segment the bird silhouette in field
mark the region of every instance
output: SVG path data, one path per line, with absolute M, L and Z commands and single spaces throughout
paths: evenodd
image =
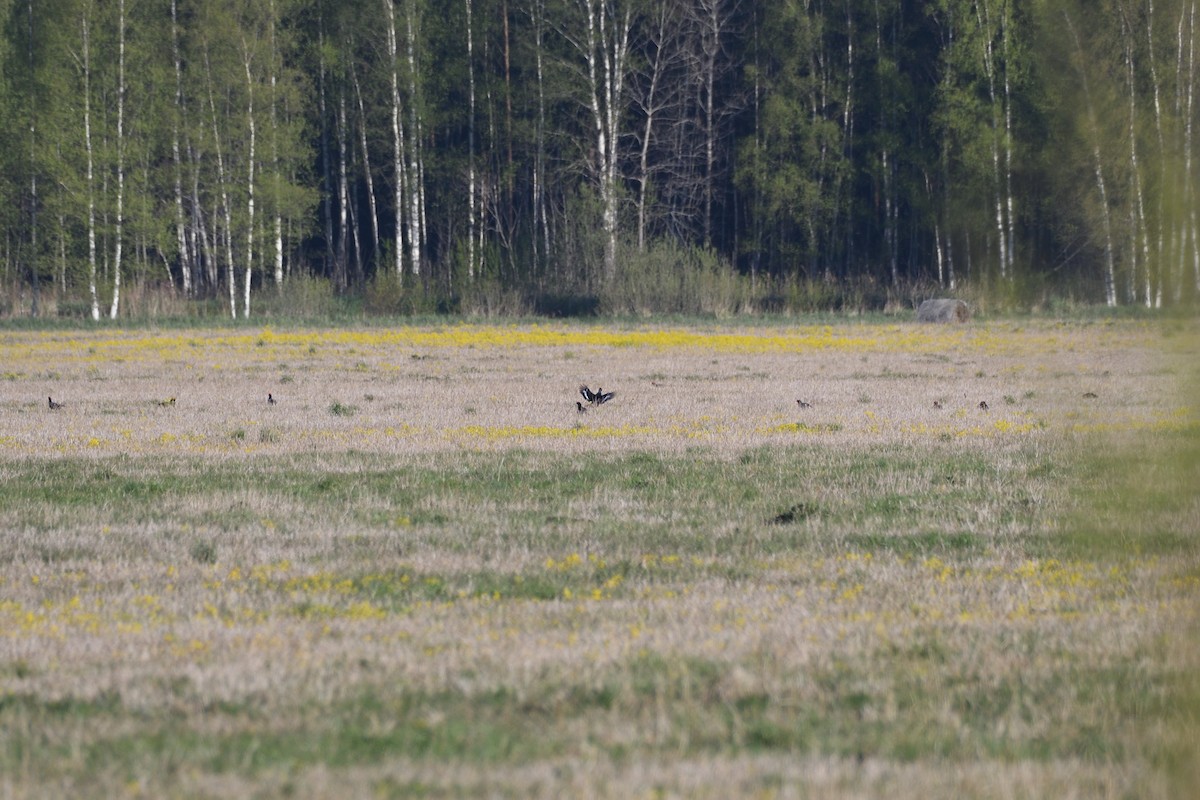
M 277 401 L 270 392 L 267 396 L 267 401 L 269 405 L 275 405 Z
M 580 393 L 589 404 L 596 405 L 600 405 L 609 401 L 615 396 L 615 392 L 611 392 L 605 393 L 601 387 L 597 388 L 596 392 L 592 392 L 587 385 L 581 385 L 580 389 Z
M 53 401 L 52 397 L 48 397 L 48 405 L 50 410 L 58 410 L 64 407 L 64 403 Z
M 986 401 L 981 401 L 977 407 L 981 410 L 986 411 L 990 408 Z
M 941 400 L 934 400 L 933 403 L 933 407 L 936 409 L 941 409 L 943 408 L 943 404 Z
M 576 400 L 577 413 L 583 414 L 587 412 L 587 408 L 580 402 Z
M 172 397 L 171 398 L 164 400 L 157 401 L 157 405 L 163 407 L 167 407 L 174 406 L 176 402 L 176 398 Z
M 807 409 L 812 407 L 812 404 L 802 399 L 797 399 L 796 402 L 800 409 Z

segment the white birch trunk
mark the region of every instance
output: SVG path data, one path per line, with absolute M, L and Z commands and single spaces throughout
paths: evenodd
M 215 242 L 210 245 L 209 234 L 204 218 L 204 214 L 199 185 L 199 168 L 196 155 L 193 148 L 189 148 L 189 156 L 193 166 L 191 178 L 191 202 L 193 211 L 191 228 L 192 234 L 192 250 L 198 258 L 202 257 L 205 269 L 204 273 L 209 285 L 215 288 L 217 284 L 217 268 L 214 251 L 215 247 Z
M 1131 210 L 1132 233 L 1131 240 L 1131 263 L 1129 280 L 1130 298 L 1136 299 L 1138 292 L 1137 280 L 1138 250 L 1138 243 L 1141 243 L 1141 259 L 1144 281 L 1144 303 L 1149 308 L 1152 304 L 1150 281 L 1151 258 L 1148 226 L 1146 221 L 1141 171 L 1137 145 L 1137 125 L 1136 72 L 1133 39 L 1134 31 L 1130 28 L 1126 31 L 1127 53 L 1127 74 L 1129 94 L 1129 123 L 1130 157 L 1133 186 L 1136 204 Z
M 589 81 L 589 100 L 595 128 L 596 144 L 595 168 L 602 209 L 602 227 L 605 234 L 604 273 L 605 280 L 612 280 L 616 275 L 618 232 L 618 167 L 617 150 L 619 143 L 622 103 L 631 12 L 627 9 L 620 28 L 613 30 L 611 38 L 608 29 L 608 8 L 597 0 L 578 0 L 586 18 L 586 33 L 584 51 Z
M 217 158 L 217 173 L 221 210 L 225 219 L 225 228 L 224 232 L 228 291 L 231 317 L 237 319 L 236 279 L 232 243 L 232 218 L 223 159 L 218 116 L 216 111 L 212 83 L 209 56 L 206 48 L 204 55 L 206 74 L 208 81 L 208 95 L 214 142 L 214 148 Z M 213 250 L 217 247 L 219 235 L 214 213 Z
M 270 96 L 271 152 L 272 170 L 277 181 L 279 177 L 277 101 L 278 55 L 276 37 L 276 17 L 274 0 L 269 3 L 271 21 L 270 26 L 270 80 L 271 92 Z M 279 209 L 278 197 L 276 199 L 273 218 L 274 260 L 274 279 L 278 294 L 282 294 L 282 288 L 284 276 L 284 256 L 282 215 Z
M 117 156 L 117 182 L 116 205 L 113 297 L 110 312 L 110 319 L 116 319 L 119 310 L 122 264 L 124 180 L 124 104 L 126 88 L 125 77 L 125 7 L 124 0 L 118 1 L 118 81 L 117 140 L 116 144 Z
M 284 257 L 282 216 L 277 212 L 274 216 L 274 272 L 276 285 L 279 292 L 282 293 L 282 287 L 284 275 Z
M 349 285 L 348 272 L 348 243 L 350 228 L 348 219 L 349 205 L 348 176 L 348 163 L 345 97 L 344 89 L 339 92 L 337 126 L 338 162 L 338 222 L 339 226 L 337 258 L 338 289 L 344 288 Z
M 29 240 L 30 250 L 29 263 L 31 290 L 31 316 L 36 318 L 40 312 L 40 279 L 37 255 L 37 215 L 39 200 L 36 169 L 30 169 Z M 27 51 L 29 68 L 32 72 L 34 65 L 34 0 L 27 0 L 26 9 L 27 15 L 28 47 Z M 29 163 L 34 165 L 36 158 L 37 134 L 37 107 L 31 107 L 29 122 Z
M 712 245 L 712 222 L 716 160 L 716 118 L 715 85 L 717 58 L 721 51 L 721 36 L 724 26 L 721 17 L 723 0 L 707 0 L 700 4 L 705 24 L 702 38 L 705 61 L 704 66 L 704 85 L 705 93 L 703 107 L 705 130 L 705 167 L 703 193 L 704 206 L 703 241 L 705 248 Z
M 895 205 L 893 201 L 892 173 L 893 167 L 890 161 L 888 149 L 884 148 L 881 154 L 883 183 L 884 187 L 885 225 L 884 232 L 885 246 L 889 263 L 889 271 L 893 287 L 899 283 L 898 270 L 897 227 L 898 221 L 895 214 Z
M 945 286 L 944 263 L 944 249 L 940 230 L 940 226 L 935 220 L 935 249 L 937 268 L 937 282 L 939 286 Z
M 1146 24 L 1149 65 L 1154 98 L 1155 122 L 1161 162 L 1161 180 L 1166 181 L 1168 173 L 1167 154 L 1163 129 L 1160 91 L 1153 35 L 1153 19 L 1154 7 L 1153 0 L 1148 0 Z M 1166 212 L 1165 208 L 1166 192 L 1161 189 L 1158 193 L 1159 201 L 1157 225 L 1158 229 L 1156 257 L 1153 262 L 1148 262 L 1147 277 L 1147 291 L 1148 303 L 1155 307 L 1161 307 L 1163 296 L 1163 272 L 1162 263 L 1166 255 L 1165 248 Z M 1153 292 L 1153 301 L 1148 300 Z
M 94 154 L 91 135 L 90 70 L 90 32 L 88 15 L 86 10 L 82 17 L 82 66 L 84 85 L 83 97 L 84 107 L 84 136 L 86 160 L 86 172 L 88 217 L 89 277 L 89 287 L 91 303 L 91 316 L 94 321 L 99 321 L 100 313 L 97 286 L 97 255 L 94 186 Z
M 171 0 L 172 40 L 172 52 L 175 82 L 175 105 L 172 123 L 172 155 L 174 175 L 174 197 L 176 238 L 178 246 L 182 288 L 185 296 L 192 296 L 192 266 L 189 251 L 184 208 L 182 182 L 182 173 L 183 169 L 180 145 L 180 119 L 183 115 L 182 64 L 179 45 L 179 32 L 176 0 Z
M 1174 245 L 1178 261 L 1173 253 L 1170 272 L 1163 276 L 1163 281 L 1171 283 L 1171 297 L 1174 302 L 1179 302 L 1182 298 L 1182 289 L 1186 260 L 1186 252 L 1188 236 L 1188 227 L 1185 212 L 1177 218 L 1176 230 L 1172 234 L 1172 239 L 1178 242 Z M 1182 116 L 1184 105 L 1184 65 L 1186 48 L 1184 36 L 1188 15 L 1188 6 L 1182 2 L 1180 16 L 1177 28 L 1177 40 L 1175 117 Z M 1181 184 L 1178 190 L 1181 203 L 1186 203 L 1186 196 L 1189 183 L 1186 174 L 1180 174 L 1178 178 Z M 1186 142 L 1187 123 L 1185 121 L 1183 136 Z M 1186 152 L 1186 146 L 1181 142 L 1182 149 Z M 1178 275 L 1172 274 L 1177 267 Z
M 408 139 L 410 191 L 408 196 L 409 206 L 409 248 L 410 268 L 414 277 L 420 275 L 424 230 L 423 163 L 420 151 L 421 139 L 421 128 L 418 114 L 417 71 L 415 47 L 414 12 L 415 0 L 408 0 L 406 11 L 406 26 L 407 34 L 406 51 L 408 66 L 410 127 Z
M 1000 116 L 996 91 L 996 68 L 992 40 L 992 31 L 987 0 L 982 0 L 976 8 L 978 22 L 984 33 L 984 42 L 983 65 L 988 84 L 989 99 L 992 113 L 992 123 L 991 150 L 993 170 L 995 214 L 995 222 L 999 244 L 999 260 L 1001 279 L 1008 278 L 1007 233 L 1005 221 L 1002 185 L 1000 174 Z
M 377 205 L 367 137 L 367 120 L 356 69 L 351 65 L 351 75 L 360 117 L 359 131 L 360 135 L 360 147 L 362 154 L 364 175 L 370 218 L 372 236 L 370 253 L 377 253 L 380 235 L 379 230 Z
M 1105 237 L 1105 256 L 1106 262 L 1105 280 L 1106 304 L 1110 307 L 1115 307 L 1117 303 L 1114 248 L 1106 187 L 1103 172 L 1100 146 L 1096 144 L 1094 148 L 1095 171 L 1101 203 L 1102 219 Z
M 254 250 L 255 212 L 256 123 L 255 116 L 253 78 L 247 44 L 243 41 L 243 50 L 246 54 L 244 63 L 247 80 L 247 113 L 249 140 L 248 145 L 247 206 L 247 226 L 243 296 L 243 318 L 250 318 L 250 298 Z
M 390 68 L 392 109 L 391 114 L 393 141 L 394 201 L 393 207 L 395 231 L 395 239 L 393 253 L 395 273 L 399 281 L 403 283 L 405 253 L 403 243 L 405 168 L 403 158 L 404 143 L 402 123 L 402 107 L 399 83 L 398 46 L 396 32 L 396 22 L 392 0 L 382 0 L 387 19 L 386 39 Z
M 1012 154 L 1014 137 L 1012 127 L 1012 95 L 1011 97 L 1009 31 L 1012 21 L 1012 3 L 1005 3 L 1002 12 L 1002 41 L 1004 60 L 1004 136 L 1005 178 L 1004 189 L 1006 197 L 1007 232 L 1008 240 L 1006 255 L 1008 275 L 1013 276 L 1015 255 L 1015 201 L 1012 186 Z
M 536 151 L 533 172 L 533 198 L 535 231 L 533 237 L 535 252 L 537 241 L 537 226 L 541 226 L 543 241 L 543 257 L 549 259 L 549 228 L 546 210 L 544 181 L 545 107 L 544 72 L 543 55 L 545 11 L 544 0 L 533 0 L 533 6 L 529 11 L 534 28 L 535 50 L 535 64 L 537 88 L 538 108 L 536 135 Z
M 1190 231 L 1193 267 L 1193 280 L 1195 288 L 1200 292 L 1200 242 L 1197 238 L 1197 214 L 1195 206 L 1195 192 L 1192 171 L 1193 139 L 1193 107 L 1195 83 L 1195 38 L 1196 4 L 1193 0 L 1190 6 L 1188 32 L 1188 61 L 1186 81 L 1186 95 L 1184 117 L 1184 158 L 1185 166 L 1183 172 L 1184 188 L 1182 206 L 1185 211 L 1184 228 Z M 1180 284 L 1182 286 L 1186 269 L 1186 247 L 1181 249 Z
M 605 119 L 602 109 L 597 46 L 597 27 L 598 5 L 594 0 L 580 0 L 586 15 L 586 49 L 584 53 L 589 77 L 589 102 L 593 120 L 596 140 L 595 171 L 603 209 L 603 229 L 608 233 L 608 209 L 605 179 L 607 174 L 607 149 Z M 610 264 L 609 252 L 606 244 L 605 261 L 605 272 L 607 278 Z M 610 261 L 615 271 L 615 252 Z
M 678 12 L 679 6 L 669 3 L 662 3 L 655 10 L 655 18 L 646 51 L 650 54 L 650 61 L 647 65 L 650 80 L 638 102 L 644 119 L 641 136 L 641 151 L 638 156 L 637 237 L 638 252 L 644 252 L 646 248 L 647 209 L 648 203 L 647 195 L 651 180 L 650 152 L 655 140 L 660 111 L 665 109 L 669 100 L 662 97 L 665 89 L 667 99 L 672 97 L 670 86 L 664 86 L 665 75 L 674 62 L 679 61 L 682 54 L 678 42 L 678 31 L 684 24 Z

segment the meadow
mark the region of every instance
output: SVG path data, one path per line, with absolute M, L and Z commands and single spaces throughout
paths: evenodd
M 0 796 L 7 797 L 959 797 L 1176 798 L 1200 784 L 1200 492 L 1199 364 L 1195 321 L 1015 319 L 945 327 L 908 322 L 450 325 L 0 332 Z M 578 412 L 580 383 L 617 392 L 612 402 Z

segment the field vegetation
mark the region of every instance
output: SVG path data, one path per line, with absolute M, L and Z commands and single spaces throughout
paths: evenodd
M 1200 595 L 1200 424 L 1194 322 L 990 320 L 950 328 L 876 322 L 797 325 L 431 325 L 352 329 L 10 330 L 0 334 L 0 794 L 17 797 L 448 797 L 1179 797 L 1200 782 L 1197 600 Z M 578 412 L 580 383 L 618 393 L 612 402 Z

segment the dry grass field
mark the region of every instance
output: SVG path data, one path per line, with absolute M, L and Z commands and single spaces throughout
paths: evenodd
M 1194 322 L 1019 320 L 948 327 L 899 324 L 602 326 L 567 324 L 334 329 L 0 332 L 0 797 L 795 797 L 1176 798 L 1199 784 L 1200 412 Z M 579 384 L 617 392 L 613 402 L 578 412 Z

